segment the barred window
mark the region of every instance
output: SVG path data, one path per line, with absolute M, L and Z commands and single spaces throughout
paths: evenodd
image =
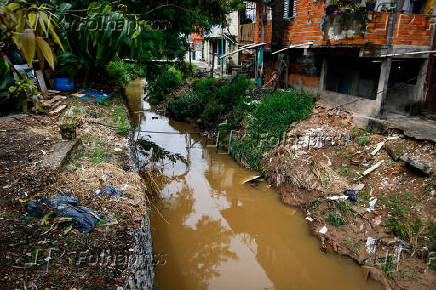
M 284 0 L 284 10 L 283 18 L 285 19 L 292 18 L 296 16 L 296 6 L 295 4 L 296 0 Z

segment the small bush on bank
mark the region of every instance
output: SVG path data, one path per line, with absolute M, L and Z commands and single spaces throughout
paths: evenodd
M 120 60 L 110 61 L 106 68 L 109 76 L 115 79 L 119 84 L 124 85 L 128 83 L 132 80 L 139 77 L 145 77 L 146 73 L 145 66 L 140 64 L 132 63 L 126 63 Z
M 182 73 L 171 66 L 168 70 L 161 71 L 156 77 L 150 81 L 147 88 L 150 96 L 149 101 L 152 105 L 156 105 L 163 101 L 166 95 L 182 86 Z
M 168 104 L 168 110 L 173 118 L 178 121 L 183 121 L 187 117 L 193 117 L 197 116 L 202 112 L 204 108 L 204 104 L 198 95 L 190 94 L 184 94 L 178 98 L 171 100 Z
M 232 147 L 233 156 L 243 161 L 251 168 L 256 169 L 260 169 L 260 165 L 263 154 L 278 144 L 284 132 L 288 130 L 291 123 L 300 121 L 305 119 L 311 114 L 314 99 L 303 93 L 295 92 L 276 92 L 263 98 L 261 102 L 253 111 L 251 115 L 251 119 L 247 128 L 248 133 L 238 140 L 234 140 Z
M 243 77 L 239 77 L 219 84 L 216 79 L 210 78 L 194 81 L 189 92 L 176 99 L 169 101 L 168 106 L 169 115 L 178 120 L 183 120 L 187 117 L 200 117 L 202 121 L 202 127 L 208 129 L 217 127 L 215 126 L 226 117 L 231 118 L 235 109 L 243 104 L 246 90 L 253 85 L 249 80 Z M 239 117 L 239 122 L 242 120 Z M 239 123 L 234 125 L 239 125 Z
M 192 77 L 194 70 L 196 66 L 193 64 L 188 63 L 190 62 L 180 61 L 178 62 L 176 62 L 175 66 L 174 66 L 176 70 L 180 71 L 182 74 L 182 76 L 185 80 L 185 78 Z

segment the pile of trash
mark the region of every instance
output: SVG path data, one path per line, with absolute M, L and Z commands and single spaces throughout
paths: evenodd
M 67 218 L 74 222 L 74 228 L 83 233 L 87 233 L 93 230 L 100 219 L 100 216 L 92 210 L 83 206 L 78 206 L 78 201 L 77 197 L 73 195 L 69 196 L 64 196 L 58 193 L 53 201 L 51 197 L 45 197 L 37 201 L 33 200 L 25 203 L 26 212 L 31 216 L 38 218 L 48 217 L 49 216 Z

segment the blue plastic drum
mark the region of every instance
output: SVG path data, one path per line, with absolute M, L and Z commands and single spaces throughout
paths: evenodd
M 69 91 L 73 90 L 74 86 L 74 80 L 69 81 L 69 79 L 67 78 L 55 78 L 54 81 L 54 86 L 56 90 L 63 91 Z

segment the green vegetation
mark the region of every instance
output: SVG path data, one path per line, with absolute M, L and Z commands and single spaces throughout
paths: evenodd
M 335 226 L 339 226 L 344 225 L 344 220 L 336 214 L 334 213 L 329 213 L 329 215 L 327 219 L 325 220 L 329 223 Z
M 148 92 L 150 96 L 149 100 L 150 104 L 156 105 L 164 100 L 167 95 L 182 86 L 182 73 L 173 67 L 169 67 L 168 69 L 161 70 L 159 74 L 155 77 L 149 81 L 147 88 Z
M 394 277 L 394 265 L 392 255 L 391 257 L 390 255 L 386 257 L 384 262 L 385 262 L 381 267 L 381 268 L 387 277 L 392 278 Z
M 127 136 L 128 131 L 130 127 L 130 124 L 128 119 L 128 115 L 124 106 L 116 106 L 112 111 L 112 120 L 116 125 L 117 129 L 117 133 L 121 136 Z
M 314 209 L 317 209 L 322 202 L 321 200 L 317 199 L 310 201 L 310 207 Z
M 303 120 L 309 116 L 312 110 L 314 100 L 304 93 L 296 92 L 276 92 L 263 98 L 260 103 L 249 116 L 251 119 L 247 128 L 247 133 L 240 138 L 235 140 L 232 145 L 232 152 L 234 157 L 242 160 L 247 163 L 250 168 L 259 169 L 261 160 L 264 153 L 277 145 L 284 133 L 288 130 L 291 123 Z
M 312 110 L 314 99 L 301 92 L 276 92 L 265 96 L 256 103 L 247 97 L 248 89 L 253 88 L 254 84 L 244 77 L 240 76 L 229 80 L 217 80 L 210 78 L 193 81 L 190 87 L 186 89 L 184 93 L 174 99 L 168 99 L 167 109 L 170 116 L 179 121 L 183 121 L 187 118 L 199 119 L 201 128 L 209 130 L 216 129 L 220 131 L 219 145 L 224 147 L 228 146 L 229 137 L 232 130 L 239 130 L 239 135 L 232 134 L 231 150 L 234 157 L 253 169 L 261 170 L 261 160 L 264 153 L 277 145 L 284 133 L 288 130 L 291 123 L 303 120 L 309 116 Z M 177 71 L 170 69 L 159 73 L 157 78 L 149 84 L 150 103 L 155 104 L 162 102 L 168 93 L 180 86 L 181 75 L 177 75 Z
M 119 84 L 124 85 L 128 83 L 132 80 L 139 77 L 146 77 L 145 67 L 144 65 L 133 63 L 127 63 L 120 60 L 116 60 L 108 63 L 106 67 L 109 76 L 115 79 Z
M 365 137 L 366 138 L 360 138 L 358 142 L 360 146 L 361 145 L 365 145 L 369 143 L 370 142 L 369 138 Z
M 348 176 L 350 172 L 350 168 L 344 168 L 339 171 L 339 175 L 344 176 Z
M 390 215 L 387 219 L 385 224 L 389 231 L 390 231 L 403 240 L 409 242 L 411 238 L 419 232 L 423 226 L 421 219 L 412 212 L 410 208 L 409 200 L 406 198 L 400 200 L 398 196 L 394 196 L 390 203 L 391 211 Z
M 228 119 L 231 123 L 230 127 L 235 127 L 239 125 L 242 120 L 243 115 L 237 114 L 232 114 L 236 111 L 245 111 L 246 90 L 254 85 L 244 77 L 238 77 L 229 81 L 217 81 L 212 78 L 194 81 L 190 90 L 178 98 L 169 101 L 168 106 L 169 114 L 177 120 L 183 120 L 187 117 L 200 117 L 202 121 L 201 126 L 206 129 L 216 128 L 219 122 Z M 234 115 L 238 115 L 237 119 Z

